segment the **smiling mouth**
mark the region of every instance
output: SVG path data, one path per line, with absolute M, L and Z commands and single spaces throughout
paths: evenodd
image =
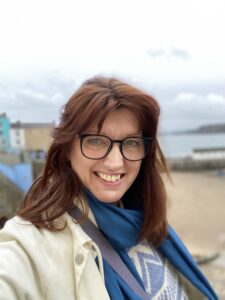
M 125 174 L 107 174 L 100 172 L 95 172 L 96 175 L 103 180 L 107 182 L 116 182 L 120 180 L 124 175 Z

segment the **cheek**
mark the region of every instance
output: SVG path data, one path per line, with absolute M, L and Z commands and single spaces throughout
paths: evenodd
M 138 175 L 141 167 L 141 162 L 137 161 L 138 162 L 134 162 L 132 163 L 131 161 L 130 169 L 131 173 L 135 180 Z
M 89 183 L 92 170 L 93 162 L 90 160 L 84 157 L 80 150 L 80 148 L 76 147 L 74 147 L 71 152 L 70 160 L 71 162 L 71 166 L 74 172 L 79 178 L 84 185 L 88 185 L 87 184 L 88 181 Z

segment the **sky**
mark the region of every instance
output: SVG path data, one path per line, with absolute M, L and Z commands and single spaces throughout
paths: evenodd
M 162 111 L 160 126 L 161 131 L 174 131 L 195 128 L 203 124 L 225 122 L 225 46 L 224 39 L 225 17 L 225 0 L 217 0 L 87 0 L 0 0 L 0 113 L 6 112 L 12 123 L 18 120 L 25 122 L 49 122 L 58 120 L 63 106 L 79 85 L 86 79 L 94 75 L 116 76 L 145 90 L 151 94 L 159 101 Z

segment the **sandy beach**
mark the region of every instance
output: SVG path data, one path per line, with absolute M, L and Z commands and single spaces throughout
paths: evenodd
M 172 183 L 166 178 L 164 178 L 168 195 L 168 209 L 169 223 L 172 225 L 183 240 L 191 253 L 197 257 L 205 259 L 215 256 L 216 258 L 211 261 L 200 264 L 201 268 L 217 292 L 220 300 L 225 300 L 225 173 L 221 174 L 215 171 L 205 172 L 171 172 Z

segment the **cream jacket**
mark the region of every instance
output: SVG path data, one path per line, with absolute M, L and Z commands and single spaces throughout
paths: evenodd
M 111 300 L 104 285 L 104 277 L 102 263 L 102 258 L 98 247 L 85 233 L 79 225 L 75 224 L 68 214 L 64 214 L 62 219 L 67 221 L 67 225 L 63 231 L 58 232 L 54 232 L 44 229 L 38 229 L 29 222 L 25 221 L 18 217 L 9 220 L 0 232 L 0 299 L 3 300 L 91 300 Z M 100 271 L 97 267 L 95 260 L 97 254 L 100 264 Z
M 68 222 L 64 230 L 55 233 L 45 229 L 38 229 L 29 222 L 25 221 L 19 217 L 15 217 L 7 222 L 4 228 L 0 232 L 0 299 L 5 300 L 111 300 L 104 285 L 104 275 L 102 261 L 102 257 L 98 247 L 82 229 L 79 225 L 75 223 L 66 212 L 59 220 Z M 207 299 L 186 281 L 190 300 Z M 99 269 L 94 261 L 98 255 Z M 93 220 L 93 214 L 91 219 Z

